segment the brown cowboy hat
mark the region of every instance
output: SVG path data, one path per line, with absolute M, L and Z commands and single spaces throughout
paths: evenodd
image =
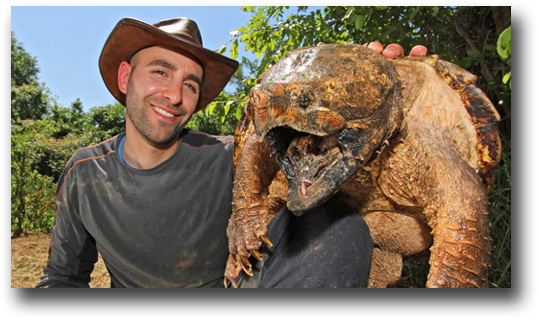
M 188 18 L 181 17 L 160 21 L 152 25 L 139 20 L 131 18 L 125 18 L 119 21 L 109 36 L 104 46 L 99 59 L 99 68 L 103 79 L 108 89 L 119 102 L 125 106 L 126 95 L 119 90 L 117 79 L 119 65 L 124 61 L 129 61 L 134 54 L 147 47 L 158 45 L 164 45 L 176 47 L 192 54 L 198 59 L 204 70 L 204 77 L 200 92 L 200 96 L 196 110 L 197 112 L 211 102 L 224 88 L 238 67 L 238 62 L 203 47 L 200 32 L 196 23 Z

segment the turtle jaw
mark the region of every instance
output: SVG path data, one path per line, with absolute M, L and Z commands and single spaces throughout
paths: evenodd
M 296 216 L 300 216 L 304 213 L 324 203 L 330 198 L 348 181 L 350 177 L 354 175 L 359 168 L 354 161 L 347 160 L 340 155 L 329 165 L 324 169 L 313 179 L 309 179 L 302 177 L 291 179 L 288 178 L 288 197 L 287 206 Z
M 319 136 L 297 131 L 288 126 L 272 128 L 265 137 L 270 147 L 272 153 L 277 159 L 281 168 L 288 180 L 288 191 L 287 206 L 296 216 L 300 216 L 307 211 L 322 204 L 335 194 L 340 188 L 345 183 L 352 177 L 361 166 L 361 161 L 346 155 L 346 151 L 339 142 L 339 133 L 323 136 Z

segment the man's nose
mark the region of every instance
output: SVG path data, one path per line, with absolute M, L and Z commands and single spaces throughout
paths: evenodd
M 182 85 L 181 83 L 177 83 L 174 81 L 175 82 L 170 82 L 165 89 L 164 93 L 164 97 L 168 99 L 172 105 L 178 105 L 182 103 Z

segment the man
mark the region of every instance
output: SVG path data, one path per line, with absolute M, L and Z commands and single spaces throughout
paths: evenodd
M 100 56 L 99 65 L 105 84 L 116 99 L 127 108 L 125 132 L 98 145 L 78 150 L 69 161 L 60 179 L 56 193 L 56 220 L 51 236 L 48 261 L 38 287 L 87 287 L 99 251 L 110 274 L 112 287 L 222 287 L 224 271 L 228 254 L 226 228 L 231 213 L 233 166 L 232 160 L 233 137 L 216 137 L 184 128 L 191 116 L 212 101 L 226 85 L 238 66 L 237 62 L 204 48 L 196 22 L 186 18 L 169 19 L 151 25 L 128 17 L 118 23 L 107 40 Z M 367 284 L 372 245 L 368 229 L 360 217 L 334 206 L 338 203 L 329 202 L 298 222 L 285 208 L 270 224 L 269 237 L 277 248 L 264 252 L 265 261 L 254 279 L 245 280 L 247 287 L 359 287 Z M 311 245 L 322 242 L 324 248 L 314 255 L 304 253 Z M 316 263 L 315 272 L 303 266 Z M 380 53 L 384 49 L 373 43 L 373 49 Z M 338 209 L 337 215 L 327 213 Z M 396 54 L 404 53 L 396 47 Z

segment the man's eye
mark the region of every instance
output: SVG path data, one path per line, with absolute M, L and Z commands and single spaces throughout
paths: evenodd
M 185 86 L 187 86 L 192 92 L 196 93 L 197 91 L 197 87 L 192 84 L 187 82 L 186 84 L 185 82 Z
M 162 76 L 166 76 L 166 73 L 164 71 L 160 70 L 155 70 L 154 73 L 159 75 Z

